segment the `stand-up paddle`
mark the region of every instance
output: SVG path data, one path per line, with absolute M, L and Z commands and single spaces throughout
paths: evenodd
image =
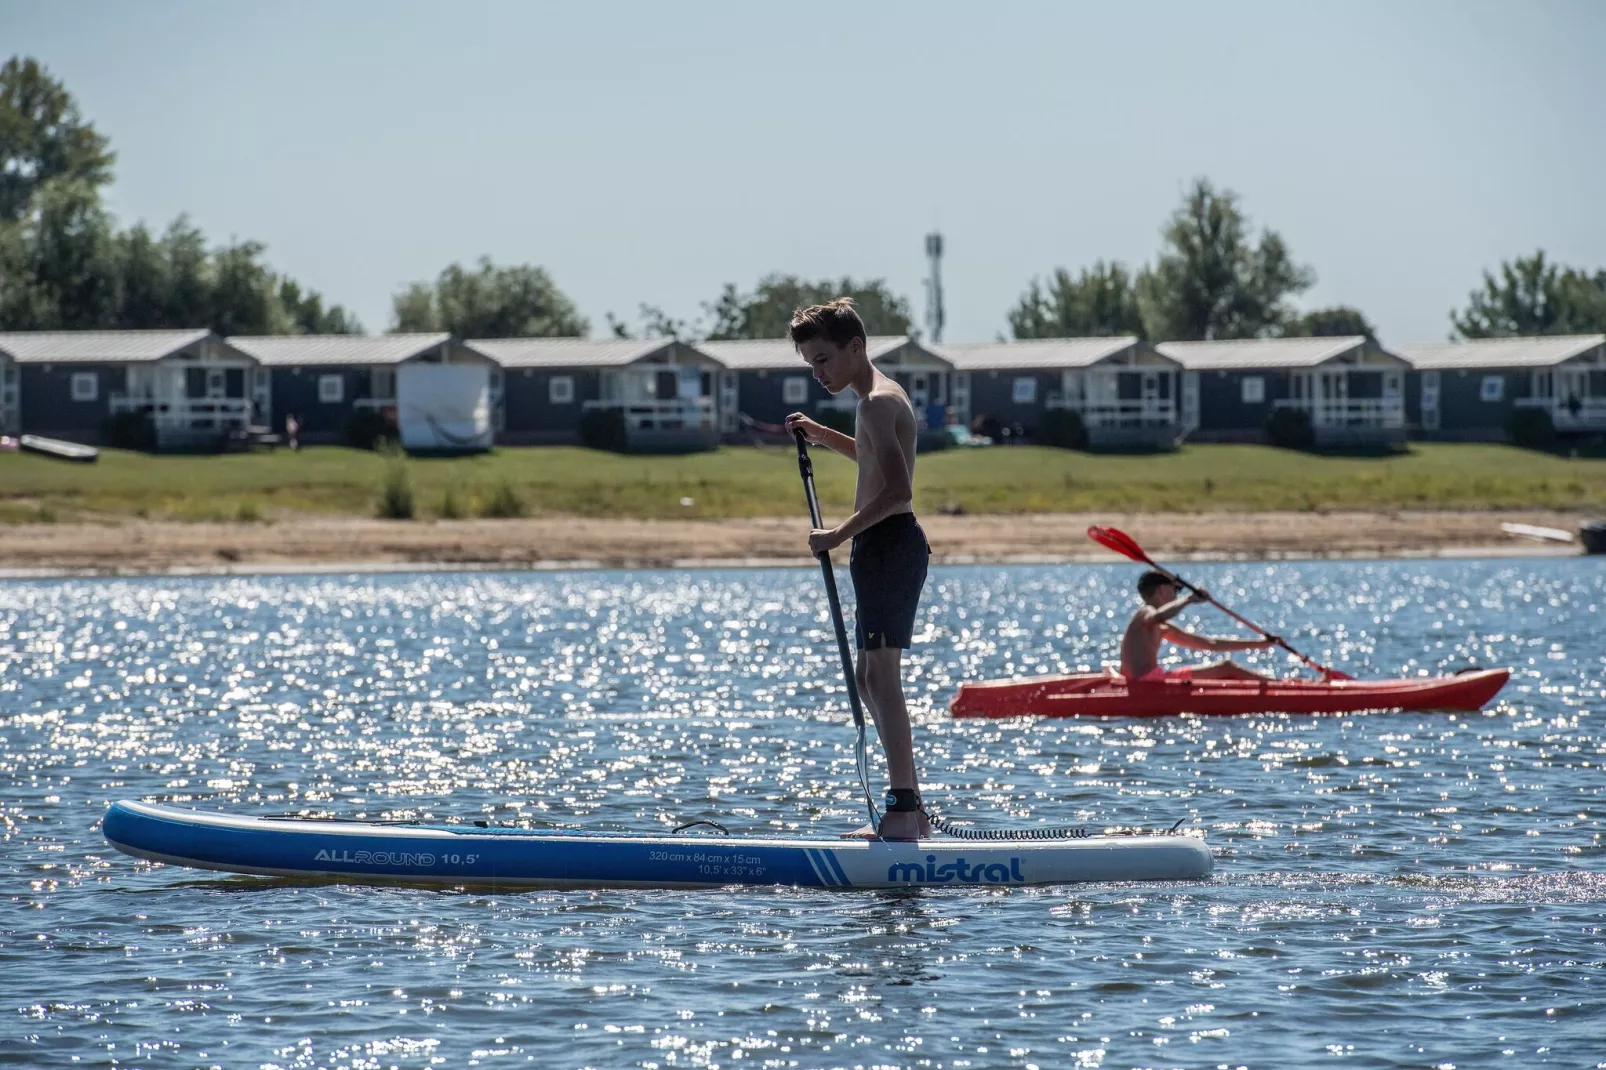
M 821 567 L 856 732 L 855 755 L 872 829 L 879 828 L 880 819 L 869 784 L 869 764 L 867 751 L 866 724 L 857 684 L 857 679 L 831 560 L 828 551 L 817 554 Z M 800 474 L 803 482 L 811 523 L 816 530 L 824 526 L 817 498 L 812 465 L 804 432 L 795 431 Z
M 1147 565 L 1164 574 L 1178 587 L 1197 593 L 1202 589 L 1186 581 L 1173 572 L 1159 565 L 1127 534 L 1116 528 L 1096 526 L 1088 527 L 1088 537 L 1102 546 L 1130 559 Z M 1209 602 L 1242 625 L 1271 640 L 1307 665 L 1331 679 L 1353 681 L 1353 677 L 1324 665 L 1297 650 L 1281 637 L 1262 628 L 1224 605 L 1211 596 Z

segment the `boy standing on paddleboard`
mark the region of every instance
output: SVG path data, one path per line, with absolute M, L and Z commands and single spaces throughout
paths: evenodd
M 857 600 L 856 631 L 858 688 L 869 708 L 887 758 L 891 788 L 879 829 L 864 828 L 861 834 L 908 840 L 930 835 L 929 823 L 921 810 L 911 728 L 901 682 L 901 652 L 911 645 L 920 594 L 927 574 L 930 549 L 911 506 L 917 422 L 907 395 L 896 382 L 875 368 L 867 356 L 865 328 L 849 297 L 795 311 L 788 335 L 819 383 L 833 395 L 850 388 L 859 399 L 853 437 L 834 431 L 798 412 L 786 417 L 787 430 L 855 461 L 858 467 L 854 512 L 836 528 L 814 530 L 809 537 L 810 550 L 817 555 L 852 539 L 851 573 Z
M 1160 682 L 1165 680 L 1220 679 L 1268 680 L 1272 678 L 1239 666 L 1229 658 L 1209 665 L 1166 671 L 1158 665 L 1160 644 L 1166 640 L 1191 649 L 1224 652 L 1270 648 L 1279 645 L 1276 637 L 1251 640 L 1199 636 L 1169 622 L 1189 605 L 1211 601 L 1208 592 L 1199 589 L 1181 597 L 1173 578 L 1158 570 L 1149 570 L 1138 579 L 1137 590 L 1144 604 L 1132 617 L 1123 639 L 1121 649 L 1121 672 L 1128 682 Z

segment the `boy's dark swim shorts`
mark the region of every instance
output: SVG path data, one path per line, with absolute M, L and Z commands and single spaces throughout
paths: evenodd
M 922 529 L 913 513 L 900 513 L 884 519 L 853 538 L 850 568 L 857 600 L 856 644 L 859 649 L 908 648 L 911 644 L 919 600 L 928 570 L 930 548 Z

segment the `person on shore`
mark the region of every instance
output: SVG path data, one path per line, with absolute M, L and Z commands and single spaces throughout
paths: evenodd
M 1257 639 L 1234 639 L 1198 635 L 1172 624 L 1172 620 L 1188 606 L 1210 601 L 1209 593 L 1201 589 L 1182 596 L 1172 577 L 1158 570 L 1148 570 L 1140 577 L 1137 584 L 1138 593 L 1144 604 L 1132 616 L 1123 638 L 1121 649 L 1121 672 L 1128 682 L 1162 682 L 1166 680 L 1229 679 L 1265 681 L 1275 679 L 1238 665 L 1229 658 L 1202 666 L 1165 670 L 1159 666 L 1158 657 L 1162 642 L 1169 641 L 1186 648 L 1220 653 L 1271 648 L 1280 644 L 1276 637 Z
M 299 450 L 299 440 L 300 420 L 292 413 L 286 415 L 285 426 L 287 443 L 290 450 L 294 452 Z
M 901 681 L 901 653 L 911 645 L 919 599 L 927 574 L 931 549 L 911 506 L 917 420 L 905 390 L 871 364 L 866 351 L 866 331 L 850 297 L 795 311 L 788 335 L 818 382 L 833 395 L 850 388 L 858 398 L 853 436 L 834 431 L 797 411 L 784 421 L 788 432 L 802 432 L 809 443 L 828 448 L 858 464 L 854 512 L 837 527 L 811 531 L 808 548 L 817 555 L 852 539 L 850 570 L 856 597 L 856 674 L 860 693 L 871 714 L 886 757 L 891 788 L 879 829 L 867 826 L 853 834 L 908 841 L 930 835 L 930 824 L 921 806 L 912 732 Z

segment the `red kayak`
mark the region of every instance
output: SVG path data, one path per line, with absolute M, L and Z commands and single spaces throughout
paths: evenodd
M 953 717 L 1068 716 L 1148 717 L 1182 714 L 1221 715 L 1260 713 L 1346 713 L 1367 710 L 1424 710 L 1477 711 L 1492 699 L 1509 679 L 1509 669 L 1488 669 L 1451 676 L 1376 680 L 1285 680 L 1281 681 L 1181 680 L 1130 683 L 1116 672 L 963 683 L 949 706 Z

